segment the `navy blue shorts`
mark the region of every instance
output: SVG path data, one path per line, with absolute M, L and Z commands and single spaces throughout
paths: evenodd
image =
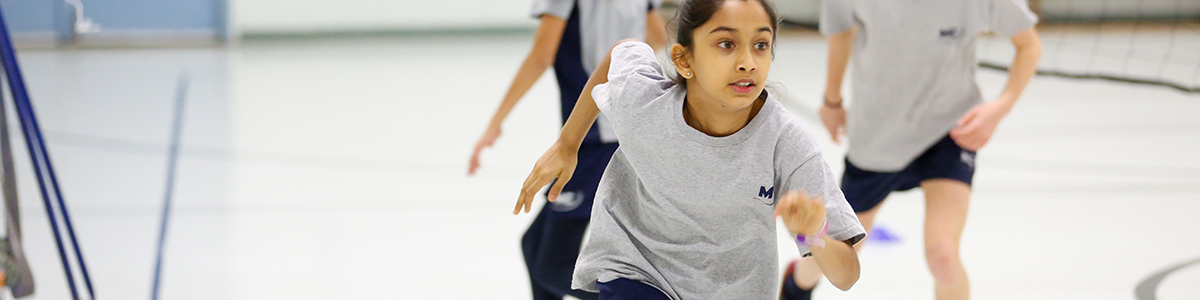
M 537 300 L 550 299 L 561 299 L 568 294 L 583 300 L 596 299 L 596 294 L 570 288 L 574 266 L 579 254 L 583 237 L 589 224 L 591 211 L 600 178 L 618 145 L 614 143 L 607 144 L 583 144 L 579 150 L 577 166 L 571 180 L 565 186 L 556 202 L 544 205 L 522 238 L 522 247 L 532 286 L 533 298 Z
M 600 282 L 596 284 L 599 291 L 599 300 L 671 300 L 668 296 L 658 289 L 648 284 L 639 281 L 622 278 L 620 278 L 607 282 Z
M 963 149 L 956 144 L 951 137 L 947 135 L 919 156 L 902 170 L 897 172 L 883 173 L 864 170 L 855 166 L 847 159 L 845 163 L 845 171 L 842 181 L 841 187 L 846 199 L 856 212 L 863 212 L 871 210 L 882 202 L 892 191 L 905 191 L 919 186 L 922 181 L 933 179 L 947 179 L 958 180 L 971 186 L 974 170 L 975 152 Z
M 591 210 L 600 180 L 605 172 L 607 165 L 618 147 L 618 143 L 606 143 L 604 144 L 582 145 L 579 150 L 576 168 L 570 180 L 565 185 L 555 202 L 545 204 L 551 208 L 547 212 L 561 217 L 580 218 L 590 218 Z M 549 188 L 542 194 L 548 196 Z M 556 183 L 556 180 L 551 182 L 550 186 Z

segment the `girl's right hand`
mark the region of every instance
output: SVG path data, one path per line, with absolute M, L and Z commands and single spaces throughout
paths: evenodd
M 845 134 L 846 116 L 846 112 L 844 106 L 840 106 L 833 108 L 823 103 L 822 104 L 819 110 L 820 119 L 828 131 L 831 137 L 836 144 L 840 144 L 840 137 Z
M 556 178 L 558 179 L 550 190 L 548 196 L 549 202 L 554 202 L 562 190 L 565 184 L 570 180 L 577 165 L 578 148 L 564 145 L 556 142 L 538 160 L 530 174 L 525 181 L 513 212 L 514 215 L 519 214 L 523 206 L 526 213 L 530 212 L 532 203 L 538 191 L 544 186 Z
M 776 205 L 775 216 L 781 217 L 792 236 L 811 235 L 820 233 L 826 221 L 826 211 L 824 201 L 818 197 L 813 197 L 802 191 L 793 190 L 784 194 Z

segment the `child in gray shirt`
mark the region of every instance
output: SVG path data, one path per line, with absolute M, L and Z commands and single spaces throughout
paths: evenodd
M 774 96 L 763 90 L 772 58 L 777 19 L 767 3 L 760 1 L 693 0 L 680 6 L 678 43 L 671 47 L 671 57 L 681 78 L 673 81 L 663 74 L 649 45 L 631 40 L 617 45 L 596 69 L 557 141 L 541 158 L 526 181 L 514 213 L 524 207 L 527 213 L 534 194 L 554 178 L 559 179 L 549 193 L 552 202 L 571 175 L 581 137 L 602 110 L 608 117 L 621 143 L 602 177 L 592 213 L 592 227 L 576 265 L 573 288 L 599 292 L 601 299 L 770 299 L 776 297 L 778 277 L 775 217 L 781 215 L 791 234 L 798 237 L 800 252 L 821 262 L 834 285 L 847 290 L 857 281 L 860 267 L 852 246 L 866 234 L 841 192 L 814 139 L 795 116 L 787 112 Z
M 1029 9 L 1025 0 L 823 0 L 819 30 L 830 39 L 825 100 L 819 114 L 834 141 L 838 141 L 844 128 L 849 142 L 841 190 L 868 231 L 881 205 L 891 192 L 920 188 L 924 191 L 926 208 L 924 237 L 925 257 L 935 281 L 935 292 L 938 300 L 969 299 L 969 282 L 959 254 L 959 244 L 966 220 L 977 151 L 987 143 L 998 124 L 1012 108 L 1035 71 L 1041 47 L 1034 26 L 1038 19 Z M 1003 92 L 993 101 L 985 102 L 975 80 L 975 40 L 983 32 L 991 32 L 1011 39 L 1017 51 Z M 784 299 L 807 300 L 820 277 L 816 262 L 803 259 L 785 272 Z M 853 106 L 848 109 L 842 106 L 841 83 L 848 64 L 851 70 Z

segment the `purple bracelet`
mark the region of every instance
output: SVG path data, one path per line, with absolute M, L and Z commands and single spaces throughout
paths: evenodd
M 803 244 L 808 246 L 811 248 L 824 248 L 825 244 L 822 238 L 825 234 L 826 235 L 828 227 L 827 221 L 823 226 L 821 232 L 815 235 L 799 235 L 796 239 L 797 243 Z

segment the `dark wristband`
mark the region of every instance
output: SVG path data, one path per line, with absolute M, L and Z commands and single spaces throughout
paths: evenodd
M 835 102 L 830 101 L 829 97 L 825 97 L 823 103 L 824 106 L 833 109 L 839 109 L 843 108 L 842 103 L 841 101 Z

